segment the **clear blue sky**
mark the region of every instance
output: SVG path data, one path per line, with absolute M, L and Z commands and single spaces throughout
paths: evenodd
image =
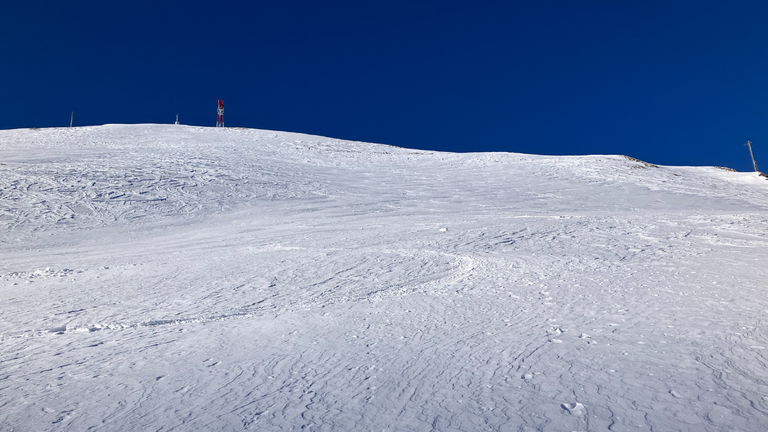
M 292 131 L 417 148 L 456 151 L 506 151 L 545 154 L 626 154 L 654 163 L 677 165 L 715 165 L 752 170 L 745 142 L 752 139 L 758 164 L 768 172 L 768 2 L 764 1 L 403 1 L 92 1 L 2 1 L 0 3 L 0 129 L 68 126 L 70 112 L 75 111 L 75 126 L 114 123 L 172 123 L 177 112 L 183 124 L 214 126 L 217 98 L 226 100 L 225 125 Z

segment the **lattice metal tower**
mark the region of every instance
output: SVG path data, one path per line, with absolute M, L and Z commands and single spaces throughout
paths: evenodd
M 216 127 L 224 127 L 224 101 L 222 100 L 218 100 L 217 116 L 217 120 Z

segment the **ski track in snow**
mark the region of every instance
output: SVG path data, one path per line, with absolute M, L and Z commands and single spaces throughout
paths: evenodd
M 0 431 L 177 430 L 607 431 L 763 431 L 768 423 L 767 313 L 768 182 L 754 173 L 736 173 L 710 167 L 660 167 L 619 156 L 550 157 L 509 153 L 448 154 L 271 131 L 154 125 L 107 125 L 83 128 L 0 131 Z

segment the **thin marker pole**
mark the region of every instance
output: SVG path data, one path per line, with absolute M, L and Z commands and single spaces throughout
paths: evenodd
M 752 159 L 754 170 L 755 172 L 759 172 L 756 164 L 751 146 L 752 142 L 748 140 L 746 144 L 744 145 L 749 147 L 750 153 Z
M 71 128 L 73 123 L 73 117 L 74 113 L 72 110 L 71 116 L 70 123 L 69 127 Z

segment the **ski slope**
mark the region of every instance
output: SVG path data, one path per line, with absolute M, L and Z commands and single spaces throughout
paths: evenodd
M 762 431 L 768 428 L 768 184 L 765 177 L 710 167 L 657 166 L 620 156 L 551 157 L 510 153 L 457 154 L 423 151 L 282 132 L 169 125 L 106 125 L 95 127 L 0 131 L 0 431 L 299 431 Z

